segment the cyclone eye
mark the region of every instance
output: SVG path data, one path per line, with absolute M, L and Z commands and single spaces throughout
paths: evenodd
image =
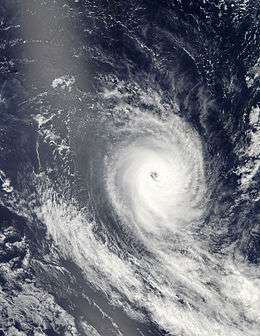
M 158 173 L 156 171 L 152 171 L 150 174 L 151 178 L 156 181 L 157 179 L 158 181 Z

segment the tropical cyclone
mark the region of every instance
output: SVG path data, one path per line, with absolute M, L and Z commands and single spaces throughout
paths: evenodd
M 164 122 L 153 116 L 142 118 L 132 121 L 129 127 L 130 131 L 126 139 L 112 148 L 112 152 L 106 160 L 107 170 L 106 169 L 107 192 L 121 219 L 130 229 L 136 228 L 141 235 L 152 234 L 158 236 L 166 231 L 174 233 L 189 228 L 201 219 L 206 205 L 205 198 L 206 184 L 204 170 L 202 145 L 198 135 L 179 117 L 174 115 Z

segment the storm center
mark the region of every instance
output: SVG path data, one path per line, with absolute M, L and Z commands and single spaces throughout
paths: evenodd
M 157 179 L 158 181 L 158 177 L 159 177 L 157 172 L 156 171 L 152 171 L 150 174 L 151 178 L 156 181 Z

